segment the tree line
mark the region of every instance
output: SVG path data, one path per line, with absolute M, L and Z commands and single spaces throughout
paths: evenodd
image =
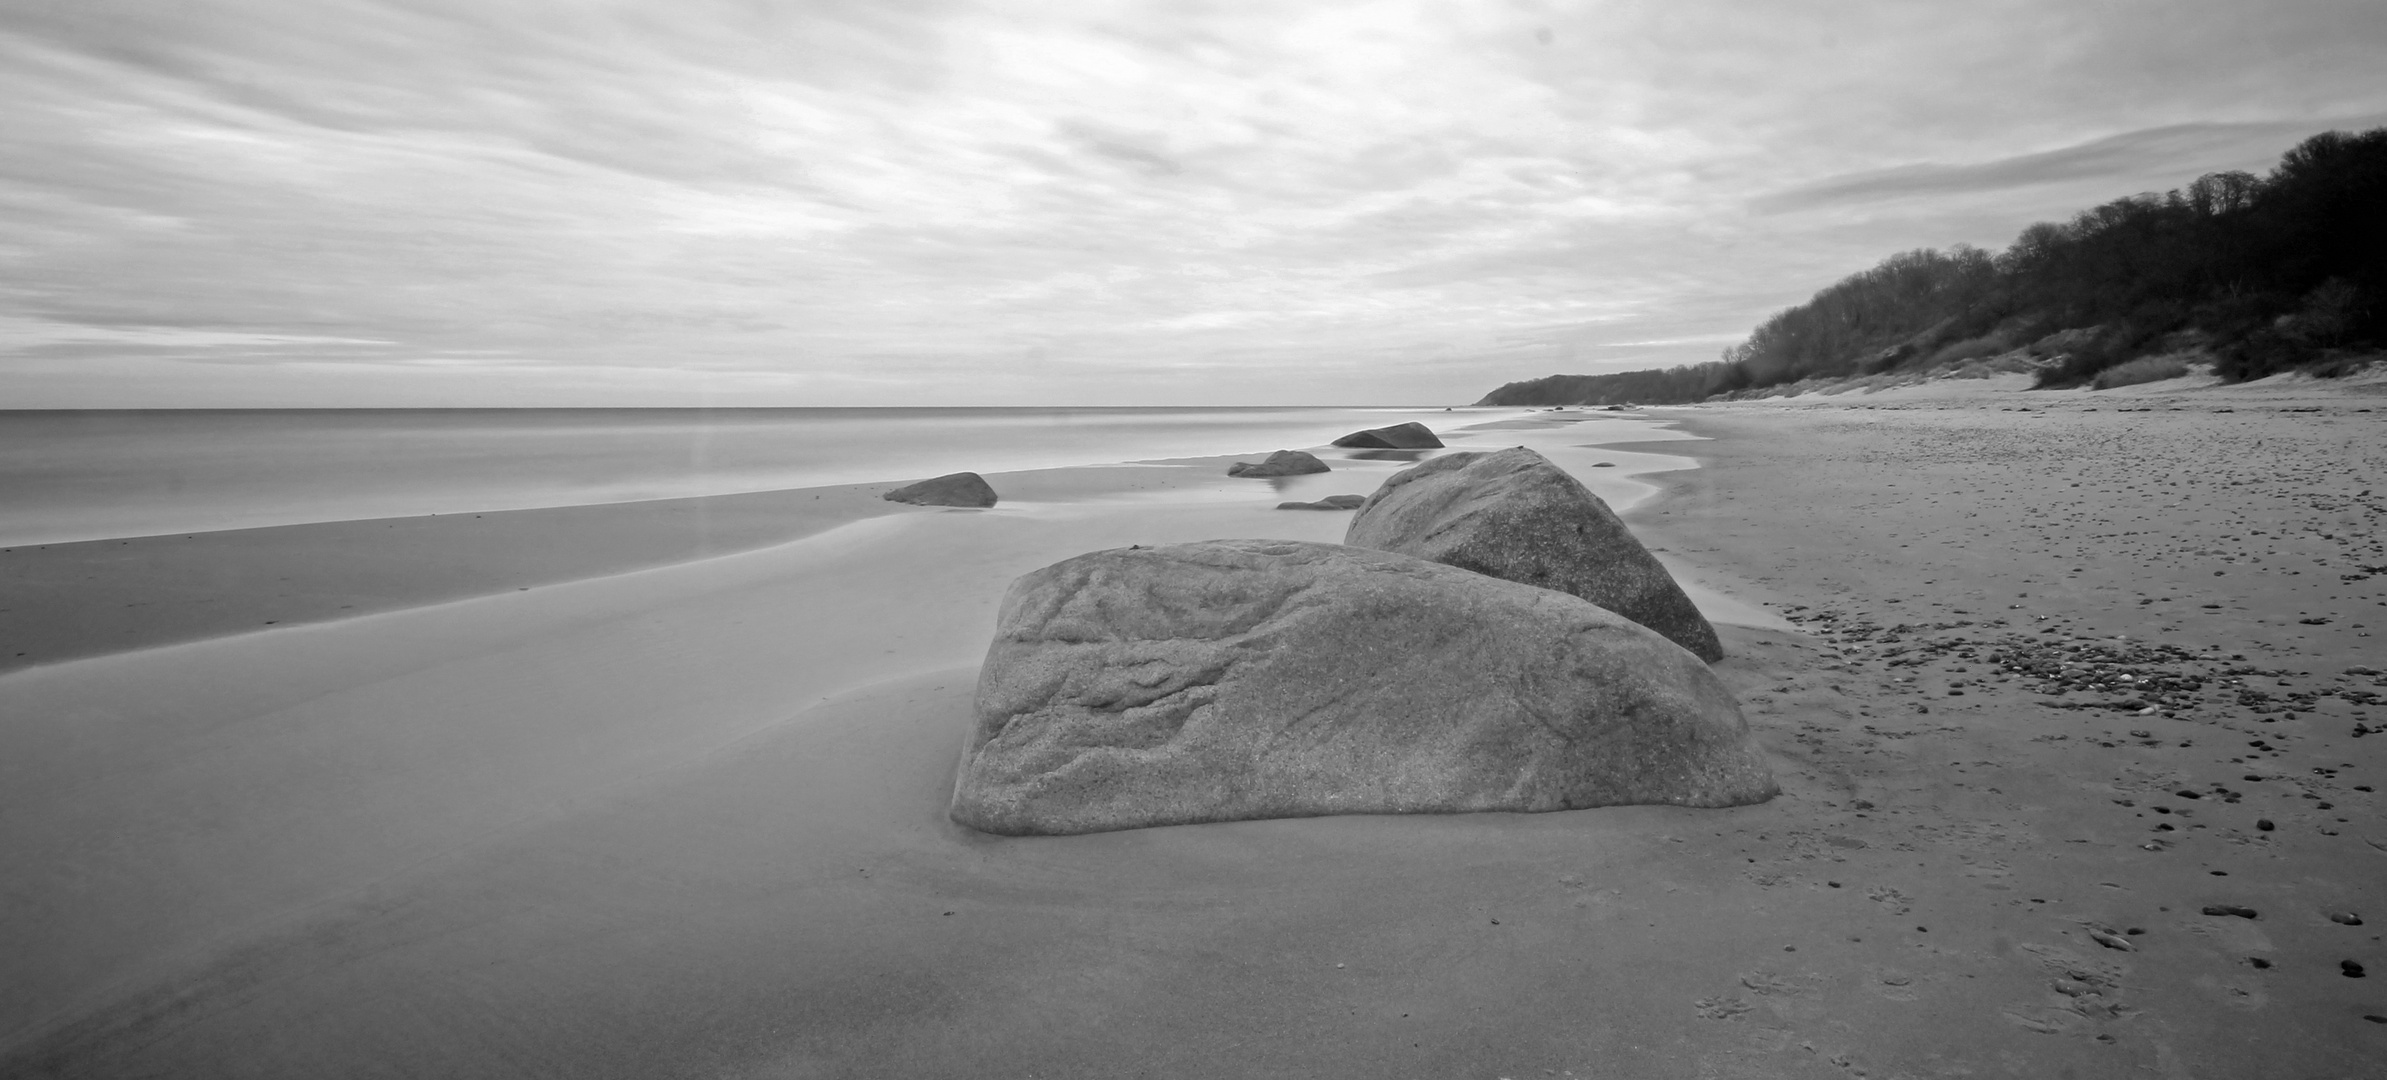
M 2387 127 L 2358 134 L 2324 132 L 2294 147 L 2264 178 L 2237 171 L 2207 174 L 2181 189 L 2114 200 L 2061 222 L 2031 224 L 2005 251 L 1993 254 L 1965 245 L 1900 253 L 1822 290 L 1806 303 L 1774 314 L 1714 362 L 1596 376 L 1560 375 L 1502 386 L 1481 404 L 1588 404 L 1685 402 L 1810 379 L 1941 369 L 1982 357 L 2028 350 L 2042 387 L 2076 386 L 2137 357 L 2194 348 L 2210 355 L 2223 378 L 2237 381 L 2298 368 L 2325 375 L 2343 372 L 2348 355 L 2387 343 Z

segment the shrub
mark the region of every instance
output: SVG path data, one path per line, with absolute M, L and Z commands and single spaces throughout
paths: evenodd
M 2318 378 L 2341 378 L 2361 373 L 2382 359 L 2381 354 L 2334 350 L 2300 366 L 2299 370 Z
M 1984 379 L 2003 374 L 2032 372 L 2035 366 L 2019 355 L 2008 354 L 1991 359 L 1974 361 L 1963 365 L 1952 373 L 1950 377 L 1966 379 Z
M 2147 356 L 2125 362 L 2098 372 L 2090 384 L 2093 390 L 2103 390 L 2179 377 L 2190 374 L 2188 365 L 2174 356 Z
M 2012 346 L 2004 339 L 1994 333 L 1949 343 L 1933 354 L 1921 367 L 1926 370 L 1932 370 L 2003 353 Z
M 2222 352 L 2216 366 L 2216 372 L 2229 382 L 2248 381 L 2287 371 L 2318 357 L 2318 350 L 2283 333 L 2272 325 L 2257 329 Z
M 2034 383 L 2034 388 L 2041 389 L 2070 387 L 2081 385 L 2097 374 L 2126 361 L 2136 354 L 2125 343 L 2128 332 L 2108 330 L 2096 333 L 2059 354 L 2054 362 L 2042 367 Z

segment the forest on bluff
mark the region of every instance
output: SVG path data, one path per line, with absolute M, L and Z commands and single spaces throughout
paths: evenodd
M 2067 222 L 2031 224 L 2005 251 L 1994 254 L 1966 245 L 1901 253 L 1821 290 L 1807 303 L 1776 313 L 1712 363 L 1603 375 L 1559 375 L 1502 386 L 1480 405 L 1681 403 L 1813 379 L 1943 370 L 2001 355 L 2027 361 L 2041 387 L 2075 386 L 2142 356 L 2194 352 L 2232 382 L 2299 368 L 2325 377 L 2349 370 L 2348 358 L 2387 343 L 2387 127 L 2360 133 L 2324 132 L 2297 145 L 2264 178 L 2236 171 L 2203 175 L 2182 189 L 2126 197 L 2080 212 Z

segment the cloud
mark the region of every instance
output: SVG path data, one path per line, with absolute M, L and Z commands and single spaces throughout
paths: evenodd
M 614 0 L 222 0 L 205 6 L 86 0 L 0 9 L 0 318 L 43 332 L 0 368 L 10 400 L 105 404 L 132 383 L 228 404 L 287 383 L 310 402 L 430 401 L 675 403 L 735 390 L 760 403 L 1254 401 L 1466 400 L 1541 366 L 1700 361 L 1765 315 L 1896 249 L 2003 241 L 2028 222 L 2219 167 L 2260 167 L 2305 133 L 2387 111 L 2374 63 L 2387 36 L 2364 2 L 1986 1 L 1956 10 L 1890 2 L 1437 4 L 1418 0 L 1341 0 L 1312 4 L 1142 2 Z
M 2267 162 L 2277 157 L 2279 148 L 2321 130 L 2337 127 L 2366 128 L 2387 121 L 2385 113 L 2350 120 L 2180 124 L 2122 133 L 2051 150 L 1968 164 L 1914 163 L 1835 176 L 1758 196 L 1750 204 L 1759 213 L 1783 213 L 1818 207 L 1893 199 L 1969 194 L 2089 179 L 2125 182 L 2154 173 L 2178 175 L 2196 170 L 2223 171 L 2215 162 Z

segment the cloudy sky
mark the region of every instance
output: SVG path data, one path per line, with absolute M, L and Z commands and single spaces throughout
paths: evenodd
M 0 0 L 0 406 L 1450 403 L 1518 378 L 1706 361 L 1768 314 L 1896 250 L 1964 242 L 2000 248 L 2030 222 L 2223 168 L 2262 170 L 2306 134 L 2387 124 L 2387 22 L 2376 0 L 1734 0 L 1444 2 L 948 0 Z

